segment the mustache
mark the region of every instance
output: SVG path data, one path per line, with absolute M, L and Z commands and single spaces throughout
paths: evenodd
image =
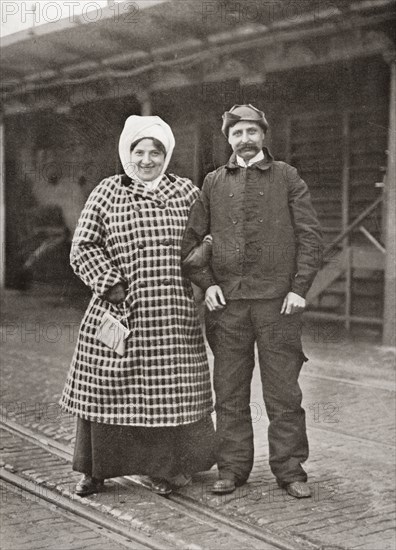
M 259 151 L 260 150 L 258 146 L 254 144 L 243 144 L 238 147 L 237 148 L 238 151 L 249 150 L 255 150 Z

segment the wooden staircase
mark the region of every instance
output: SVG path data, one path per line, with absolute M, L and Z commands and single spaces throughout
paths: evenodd
M 360 223 L 383 201 L 382 194 L 352 222 L 324 251 L 324 266 L 317 275 L 307 295 L 307 303 L 311 307 L 310 316 L 330 320 L 343 320 L 348 329 L 352 321 L 377 324 L 382 324 L 382 320 L 368 315 L 352 315 L 352 274 L 355 270 L 366 271 L 385 271 L 385 249 Z M 345 292 L 337 296 L 333 303 L 343 306 L 344 314 L 319 311 L 315 311 L 315 307 L 321 309 L 321 300 L 326 290 L 332 292 L 331 288 L 337 280 L 341 278 L 345 280 Z M 357 228 L 374 246 L 348 244 L 349 235 Z
M 307 295 L 307 302 L 311 304 L 317 304 L 319 295 L 326 290 L 333 282 L 346 273 L 349 268 L 355 269 L 384 270 L 385 260 L 384 254 L 377 250 L 367 246 L 349 246 L 334 255 L 318 273 Z
M 345 249 L 340 252 L 336 253 L 320 271 L 317 275 L 306 297 L 308 303 L 318 305 L 318 296 L 345 272 L 347 264 L 347 249 Z

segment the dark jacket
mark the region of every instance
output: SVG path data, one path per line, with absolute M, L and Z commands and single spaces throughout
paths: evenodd
M 268 150 L 264 148 L 265 158 L 247 169 L 237 165 L 235 153 L 231 157 L 229 162 L 206 176 L 200 196 L 192 208 L 187 225 L 182 246 L 182 259 L 188 256 L 192 249 L 200 244 L 205 235 L 211 234 L 213 238 L 212 258 L 208 266 L 200 268 L 190 268 L 186 273 L 192 281 L 204 290 L 217 283 L 227 299 L 268 299 L 284 296 L 291 290 L 304 298 L 321 264 L 322 242 L 320 227 L 311 200 L 307 185 L 299 176 L 295 168 L 283 162 L 275 161 Z

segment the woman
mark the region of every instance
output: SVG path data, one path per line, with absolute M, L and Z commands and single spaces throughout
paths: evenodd
M 75 352 L 61 402 L 62 409 L 77 416 L 77 430 L 73 469 L 84 474 L 75 491 L 82 496 L 99 491 L 104 479 L 118 476 L 137 474 L 150 476 L 152 491 L 161 494 L 170 494 L 172 477 L 209 469 L 214 463 L 213 452 L 214 429 L 211 418 L 212 402 L 210 379 L 205 348 L 190 284 L 182 275 L 180 264 L 180 246 L 189 211 L 198 194 L 198 189 L 187 179 L 165 173 L 175 145 L 174 137 L 169 126 L 158 116 L 130 116 L 126 121 L 119 143 L 119 154 L 125 173 L 104 179 L 92 192 L 83 210 L 73 240 L 71 264 L 75 272 L 94 292 L 81 325 Z M 109 313 L 129 334 L 116 351 L 101 341 L 101 328 Z

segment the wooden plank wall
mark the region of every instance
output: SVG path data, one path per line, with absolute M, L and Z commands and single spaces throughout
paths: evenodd
M 288 122 L 288 142 L 286 146 L 288 162 L 297 167 L 301 175 L 309 184 L 314 205 L 322 225 L 325 243 L 329 244 L 366 208 L 372 203 L 381 191 L 375 184 L 383 179 L 386 160 L 387 109 L 361 107 L 354 110 L 349 108 L 333 111 L 313 112 L 290 116 Z M 316 310 L 344 316 L 349 303 L 349 315 L 378 318 L 382 317 L 383 270 L 353 269 L 350 274 L 341 277 L 322 294 Z M 363 226 L 381 243 L 381 209 L 380 207 L 364 221 Z M 357 229 L 340 247 L 349 245 L 356 246 L 372 247 L 366 237 Z

